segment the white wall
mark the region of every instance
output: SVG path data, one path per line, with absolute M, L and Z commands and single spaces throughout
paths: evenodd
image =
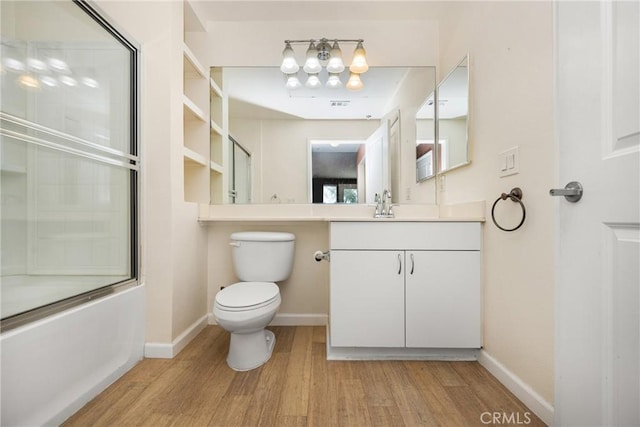
M 487 208 L 484 232 L 484 350 L 548 402 L 553 402 L 553 315 L 554 283 L 553 204 L 547 190 L 556 184 L 554 172 L 553 123 L 553 15 L 551 2 L 463 2 L 451 4 L 447 21 L 442 23 L 440 41 L 441 57 L 439 75 L 443 76 L 458 63 L 466 53 L 470 53 L 470 113 L 471 165 L 446 174 L 446 189 L 439 194 L 439 203 L 451 203 L 472 200 L 487 200 Z M 499 230 L 491 222 L 491 206 L 502 192 L 508 192 L 516 185 L 524 191 L 523 201 L 527 209 L 527 218 L 522 228 L 510 234 Z M 520 174 L 504 178 L 498 177 L 498 153 L 514 146 L 520 146 Z M 500 203 L 496 215 L 505 227 L 516 226 L 520 218 L 519 206 L 508 201 Z

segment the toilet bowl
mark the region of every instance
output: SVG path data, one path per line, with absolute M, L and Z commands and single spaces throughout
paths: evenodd
M 219 326 L 231 333 L 227 364 L 233 369 L 239 371 L 251 370 L 267 362 L 271 356 L 276 341 L 273 332 L 264 329 L 273 319 L 281 303 L 281 299 L 278 286 L 271 282 L 240 282 L 228 286 L 216 295 L 213 312 Z
M 290 233 L 256 232 L 245 232 L 231 234 L 232 252 L 236 274 L 242 281 L 226 287 L 216 294 L 213 306 L 213 314 L 219 326 L 231 333 L 227 363 L 233 370 L 246 371 L 259 367 L 270 359 L 275 343 L 274 333 L 264 328 L 274 319 L 281 302 L 279 289 L 275 282 L 287 279 L 292 271 L 295 236 Z

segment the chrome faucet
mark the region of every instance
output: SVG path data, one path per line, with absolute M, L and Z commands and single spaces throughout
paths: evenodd
M 391 196 L 391 192 L 385 189 L 382 196 L 376 193 L 375 198 L 376 206 L 374 216 L 376 218 L 393 218 L 394 214 L 392 208 Z
M 375 193 L 374 201 L 375 203 L 375 207 L 374 218 L 380 217 L 381 213 L 381 198 L 379 194 L 377 193 Z

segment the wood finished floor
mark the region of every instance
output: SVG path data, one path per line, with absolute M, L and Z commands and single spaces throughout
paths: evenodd
M 358 426 L 436 426 L 481 425 L 491 417 L 483 413 L 515 414 L 521 425 L 530 418 L 532 427 L 545 425 L 482 367 L 476 362 L 369 361 L 326 361 L 325 327 L 269 327 L 276 335 L 276 346 L 270 362 L 257 369 L 247 372 L 235 372 L 228 367 L 225 360 L 229 342 L 229 334 L 216 326 L 208 326 L 174 359 L 145 359 L 65 422 L 64 426 Z

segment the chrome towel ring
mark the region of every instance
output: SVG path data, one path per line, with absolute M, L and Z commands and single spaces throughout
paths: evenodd
M 507 232 L 511 232 L 516 230 L 520 228 L 523 224 L 525 220 L 526 216 L 526 210 L 524 205 L 522 201 L 523 193 L 521 189 L 516 187 L 511 190 L 509 194 L 503 193 L 501 195 L 494 203 L 492 207 L 491 212 L 492 219 L 494 223 L 499 229 Z M 509 229 L 504 228 L 498 224 L 495 218 L 494 211 L 496 206 L 498 202 L 502 200 L 506 200 L 508 198 L 514 202 L 519 203 L 522 209 L 522 218 L 520 222 L 516 227 Z

